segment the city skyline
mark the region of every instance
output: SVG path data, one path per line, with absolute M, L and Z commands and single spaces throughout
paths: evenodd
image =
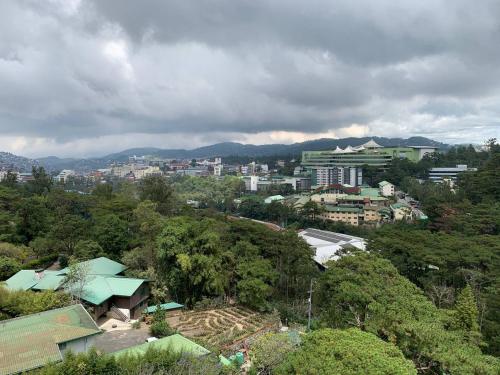
M 8 0 L 0 3 L 0 132 L 0 150 L 30 157 L 54 155 L 62 157 L 91 157 L 135 147 L 192 148 L 227 141 L 256 144 L 291 143 L 315 139 L 374 136 L 402 137 L 423 136 L 449 144 L 480 143 L 499 134 L 500 74 L 500 54 L 493 47 L 500 31 L 500 5 L 492 0 L 474 4 L 463 0 L 452 3 L 443 1 L 361 2 L 315 0 L 307 3 L 297 1 L 207 2 L 152 1 L 137 2 L 77 0 L 37 2 Z

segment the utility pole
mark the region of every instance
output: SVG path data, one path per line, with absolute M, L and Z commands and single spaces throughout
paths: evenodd
M 308 303 L 309 303 L 308 310 L 308 320 L 307 329 L 308 333 L 310 331 L 311 321 L 312 300 L 312 293 L 313 279 L 311 279 L 310 284 L 309 294 Z

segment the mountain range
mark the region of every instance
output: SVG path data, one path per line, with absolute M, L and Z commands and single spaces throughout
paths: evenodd
M 311 151 L 333 149 L 337 147 L 358 146 L 372 139 L 382 146 L 433 146 L 442 149 L 448 149 L 449 145 L 423 137 L 397 138 L 375 137 L 364 137 L 360 138 L 351 137 L 339 139 L 333 139 L 325 138 L 291 144 L 272 144 L 262 145 L 244 144 L 233 142 L 225 142 L 193 149 L 165 149 L 148 147 L 142 148 L 133 148 L 99 157 L 94 157 L 82 159 L 74 158 L 61 158 L 54 156 L 44 157 L 36 159 L 30 159 L 4 152 L 0 152 L 0 166 L 23 171 L 29 170 L 30 165 L 42 165 L 49 171 L 55 171 L 63 169 L 73 169 L 79 171 L 86 171 L 104 167 L 114 162 L 126 162 L 130 156 L 149 156 L 167 159 L 183 159 L 239 156 L 243 157 L 296 156 L 307 150 Z

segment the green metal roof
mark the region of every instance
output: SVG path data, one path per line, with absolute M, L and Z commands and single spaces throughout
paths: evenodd
M 40 313 L 2 321 L 0 325 L 0 374 L 8 374 L 21 372 L 40 367 L 51 361 L 58 361 L 62 359 L 58 344 L 101 333 L 95 322 L 81 305 L 74 305 L 66 307 L 47 311 Z
M 31 288 L 37 290 L 56 290 L 60 288 L 64 281 L 65 277 L 64 275 L 58 275 L 56 271 L 43 271 L 43 277 L 37 282 L 38 283 Z
M 38 281 L 35 277 L 35 270 L 21 270 L 15 274 L 5 281 L 5 284 L 9 290 L 27 290 L 31 288 L 36 285 Z
M 387 185 L 391 184 L 390 182 L 383 180 L 385 181 L 380 182 L 379 185 L 380 186 L 382 187 Z
M 184 305 L 174 302 L 168 302 L 170 303 L 165 303 L 160 305 L 160 308 L 163 310 L 170 310 L 179 309 L 184 307 Z M 156 312 L 157 308 L 157 306 L 155 305 L 153 306 L 149 306 L 143 311 L 146 313 L 150 314 Z
M 135 346 L 112 353 L 115 357 L 119 357 L 127 355 L 142 355 L 151 347 L 156 349 L 165 350 L 167 349 L 177 353 L 188 353 L 197 356 L 201 356 L 210 354 L 209 350 L 186 338 L 179 334 L 176 334 L 150 342 Z
M 100 304 L 115 295 L 131 297 L 135 292 L 146 280 L 119 276 L 116 275 L 127 268 L 123 265 L 104 257 L 102 257 L 79 263 L 89 266 L 88 278 L 84 288 L 82 298 L 86 301 L 96 305 Z M 21 270 L 6 281 L 7 288 L 13 290 L 26 290 L 30 289 L 37 290 L 57 290 L 62 286 L 69 269 L 68 267 L 58 271 L 54 271 L 48 270 L 38 273 L 33 270 Z
M 362 210 L 359 208 L 355 207 L 343 206 L 339 206 L 325 205 L 325 210 L 328 212 L 345 212 L 360 213 Z
M 114 261 L 105 257 L 101 257 L 79 263 L 89 268 L 89 274 L 100 275 L 116 275 L 124 271 L 127 267 L 124 265 Z M 67 267 L 58 272 L 61 274 L 67 274 L 69 270 L 69 267 Z
M 91 275 L 84 288 L 82 298 L 87 301 L 95 305 L 98 305 L 115 295 L 120 296 L 132 296 L 135 292 L 146 280 L 121 277 L 107 276 L 95 275 Z
M 377 188 L 366 187 L 362 187 L 360 193 L 360 195 L 364 196 L 375 197 L 379 197 L 380 195 L 380 190 Z

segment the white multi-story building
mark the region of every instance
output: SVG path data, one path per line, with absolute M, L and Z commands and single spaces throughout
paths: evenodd
M 433 168 L 429 170 L 429 180 L 434 182 L 438 182 L 449 181 L 454 182 L 457 180 L 457 176 L 461 173 L 469 171 L 476 171 L 476 168 L 470 168 L 466 165 L 456 165 L 456 167 L 439 167 Z
M 223 169 L 223 165 L 221 164 L 217 165 L 215 165 L 214 168 L 214 175 L 217 176 L 221 176 L 222 174 Z
M 388 197 L 396 195 L 395 194 L 395 186 L 391 183 L 387 181 L 383 181 L 378 184 L 379 186 L 380 195 L 384 197 Z
M 60 182 L 65 183 L 69 177 L 75 176 L 75 172 L 74 170 L 70 170 L 64 169 L 54 178 L 57 182 Z

